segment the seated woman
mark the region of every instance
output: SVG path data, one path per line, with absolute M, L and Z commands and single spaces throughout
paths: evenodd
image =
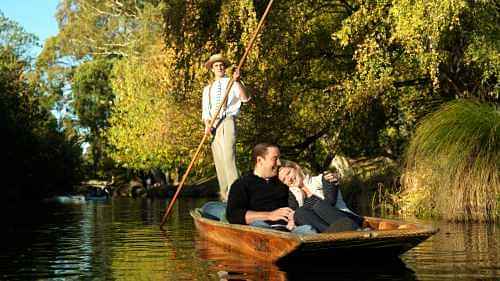
M 354 213 L 348 208 L 343 200 L 338 183 L 338 177 L 335 173 L 327 172 L 313 177 L 304 173 L 299 165 L 290 161 L 286 161 L 280 168 L 278 178 L 290 188 L 289 207 L 295 210 L 294 221 L 296 225 L 311 225 L 319 232 L 333 232 L 359 229 L 363 222 L 363 218 Z

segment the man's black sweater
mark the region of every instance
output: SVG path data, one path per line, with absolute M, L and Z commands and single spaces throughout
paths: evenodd
M 246 224 L 245 217 L 245 213 L 248 211 L 263 211 L 267 212 L 288 206 L 288 187 L 279 180 L 277 176 L 267 179 L 260 178 L 252 173 L 248 173 L 237 180 L 231 185 L 226 212 L 227 219 L 230 223 L 241 224 Z M 265 221 L 272 224 L 278 223 L 281 224 L 287 224 L 283 221 Z

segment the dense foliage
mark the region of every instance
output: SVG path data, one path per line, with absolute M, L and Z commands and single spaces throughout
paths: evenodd
M 22 200 L 43 198 L 55 194 L 72 191 L 72 186 L 80 180 L 80 168 L 81 150 L 78 135 L 69 127 L 65 129 L 60 128 L 56 119 L 48 109 L 45 97 L 37 76 L 32 70 L 30 49 L 38 44 L 35 36 L 26 32 L 21 26 L 0 14 L 0 130 L 3 140 L 4 153 L 1 159 L 3 191 L 2 201 L 12 203 Z
M 500 175 L 499 171 L 500 147 L 500 112 L 497 107 L 475 102 L 457 101 L 448 104 L 438 111 L 426 117 L 419 126 L 409 146 L 407 155 L 404 179 L 404 188 L 401 198 L 401 205 L 404 212 L 411 215 L 441 217 L 447 219 L 465 221 L 471 220 L 478 221 L 492 221 L 496 220 L 500 208 L 498 200 L 500 196 Z
M 34 35 L 25 31 L 18 23 L 9 19 L 0 11 L 0 45 L 5 48 L 9 49 L 14 53 L 20 56 L 29 57 L 30 53 L 30 49 L 35 46 L 39 46 L 39 42 L 38 38 Z
M 88 133 L 85 139 L 89 146 L 88 150 L 91 150 L 93 174 L 95 177 L 98 169 L 102 170 L 105 155 L 103 151 L 105 147 L 104 141 L 102 135 L 104 131 L 108 126 L 108 119 L 110 114 L 110 110 L 114 97 L 111 87 L 110 78 L 113 62 L 112 60 L 93 60 L 81 64 L 75 71 L 72 82 L 72 93 L 74 98 L 72 106 L 78 118 L 79 126 L 88 129 Z
M 248 169 L 248 153 L 256 142 L 267 141 L 280 143 L 284 157 L 294 159 L 317 171 L 325 168 L 337 153 L 351 158 L 384 156 L 399 161 L 419 120 L 448 101 L 460 98 L 473 98 L 488 103 L 498 103 L 500 79 L 499 7 L 495 0 L 474 1 L 456 0 L 432 1 L 329 1 L 276 1 L 242 71 L 244 83 L 252 97 L 251 103 L 243 107 L 238 123 L 238 158 L 240 170 Z M 201 90 L 211 79 L 210 72 L 202 65 L 212 53 L 222 52 L 235 64 L 240 59 L 268 1 L 160 0 L 129 1 L 64 0 L 58 8 L 59 34 L 46 42 L 39 63 L 50 82 L 64 80 L 72 86 L 73 65 L 64 62 L 86 65 L 91 61 L 106 65 L 105 102 L 114 99 L 106 114 L 98 116 L 95 121 L 107 121 L 99 132 L 90 130 L 95 140 L 105 140 L 106 153 L 120 166 L 138 170 L 160 168 L 165 171 L 185 168 L 201 137 Z M 204 153 L 195 170 L 201 175 L 214 173 L 210 153 Z M 94 90 L 84 87 L 72 99 L 88 99 L 96 94 Z M 94 78 L 99 86 L 104 81 L 99 77 L 87 75 L 89 86 Z M 81 121 L 86 119 L 84 112 L 76 112 Z
M 254 142 L 265 140 L 281 143 L 286 156 L 301 159 L 311 164 L 313 169 L 320 169 L 337 153 L 355 157 L 385 155 L 397 160 L 414 129 L 417 120 L 451 98 L 476 96 L 489 101 L 498 100 L 498 26 L 490 23 L 498 19 L 498 10 L 493 1 L 470 2 L 466 1 L 287 1 L 275 3 L 265 27 L 243 70 L 244 81 L 254 97 L 251 105 L 243 110 L 239 125 L 240 153 L 246 154 Z M 128 104 L 113 107 L 119 114 L 111 127 L 113 157 L 128 166 L 142 169 L 151 166 L 171 167 L 190 154 L 196 145 L 193 136 L 200 136 L 201 124 L 199 120 L 201 89 L 210 79 L 209 72 L 202 65 L 211 53 L 223 52 L 236 64 L 267 3 L 250 1 L 150 1 L 117 3 L 113 1 L 67 0 L 62 3 L 58 12 L 61 31 L 46 47 L 46 51 L 59 57 L 70 57 L 75 60 L 119 58 L 124 61 L 120 66 L 147 63 L 142 70 L 132 67 L 114 70 L 119 74 L 113 83 L 118 101 L 123 90 L 128 92 Z M 152 111 L 184 109 L 183 117 L 173 113 L 176 117 L 155 118 L 155 124 L 151 123 L 149 114 L 142 114 L 145 79 L 151 80 L 148 92 L 155 96 L 147 107 Z M 168 137 L 161 140 L 166 146 L 153 152 L 138 152 L 131 143 L 144 148 L 161 126 L 169 128 Z M 137 132 L 141 137 L 120 138 L 115 135 L 125 135 L 133 124 L 141 124 Z M 125 76 L 138 82 L 127 81 L 123 88 Z
M 24 78 L 27 64 L 12 48 L 1 46 L 0 51 L 0 130 L 3 138 L 4 150 L 3 157 L 1 158 L 3 190 L 2 201 L 13 203 L 20 200 L 45 198 L 53 194 L 72 191 L 72 186 L 79 181 L 79 162 L 81 151 L 77 138 L 66 135 L 66 131 L 58 131 L 57 122 L 53 115 L 42 107 L 34 94 L 38 89 Z

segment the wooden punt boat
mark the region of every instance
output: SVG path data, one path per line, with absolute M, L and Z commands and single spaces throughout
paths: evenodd
M 365 231 L 351 231 L 332 233 L 323 233 L 311 235 L 297 235 L 292 233 L 243 225 L 231 224 L 202 217 L 200 211 L 197 209 L 190 212 L 199 234 L 223 247 L 249 255 L 259 259 L 276 262 L 309 259 L 319 260 L 324 258 L 333 259 L 340 259 L 353 258 L 357 260 L 364 259 L 379 259 L 383 257 L 390 257 L 395 258 L 414 247 L 439 231 L 433 226 L 416 223 L 408 223 L 401 221 L 370 217 L 365 217 L 364 227 L 369 227 L 373 230 Z

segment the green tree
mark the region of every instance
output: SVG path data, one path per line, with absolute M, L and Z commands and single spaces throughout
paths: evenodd
M 16 22 L 9 19 L 0 11 L 0 45 L 7 48 L 11 49 L 14 53 L 20 56 L 29 57 L 29 53 L 30 49 L 36 46 L 39 46 L 39 39 L 33 34 L 26 32 L 23 27 Z
M 110 82 L 111 78 L 110 76 L 114 61 L 101 59 L 102 60 L 93 60 L 79 65 L 74 74 L 72 86 L 73 103 L 72 105 L 78 119 L 79 127 L 88 129 L 89 133 L 86 140 L 90 145 L 93 160 L 94 174 L 98 171 L 98 167 L 103 157 L 104 143 L 102 137 L 103 132 L 108 126 L 108 120 L 112 103 L 114 99 L 114 95 L 112 91 Z
M 0 130 L 5 139 L 4 146 L 5 154 L 1 161 L 4 176 L 5 194 L 1 199 L 11 203 L 23 200 L 40 198 L 63 192 L 71 191 L 73 185 L 79 181 L 79 168 L 81 151 L 77 137 L 67 139 L 64 131 L 59 130 L 55 117 L 40 104 L 35 94 L 36 90 L 24 77 L 26 62 L 21 59 L 9 48 L 0 47 Z
M 250 149 L 256 142 L 265 140 L 280 143 L 284 156 L 309 164 L 314 171 L 324 169 L 336 153 L 353 157 L 382 155 L 399 160 L 419 120 L 445 102 L 460 97 L 476 97 L 489 102 L 498 102 L 498 27 L 492 23 L 498 21 L 498 11 L 494 1 L 312 1 L 276 1 L 243 70 L 243 79 L 253 97 L 251 104 L 244 107 L 238 125 L 238 159 L 243 170 Z M 113 69 L 112 87 L 116 97 L 111 113 L 110 126 L 106 133 L 111 156 L 123 165 L 137 169 L 148 169 L 159 165 L 167 169 L 185 165 L 201 137 L 201 90 L 211 75 L 202 65 L 212 53 L 221 52 L 237 63 L 267 3 L 263 1 L 161 1 L 126 2 L 81 0 L 64 2 L 58 15 L 62 29 L 53 46 L 56 56 L 69 55 L 76 59 L 96 59 L 111 56 L 119 59 Z M 202 174 L 211 172 L 211 160 L 202 158 L 197 170 Z
M 478 2 L 454 1 L 377 1 L 359 2 L 353 14 L 346 18 L 341 29 L 332 35 L 345 47 L 354 49 L 353 58 L 356 63 L 355 70 L 342 83 L 342 89 L 348 95 L 347 110 L 357 116 L 374 102 L 380 103 L 385 117 L 385 125 L 378 135 L 378 142 L 385 147 L 387 152 L 392 151 L 399 155 L 413 132 L 417 121 L 428 113 L 432 112 L 444 102 L 460 97 L 475 97 L 488 101 L 498 102 L 499 84 L 499 26 L 491 23 L 498 21 L 500 15 L 495 1 L 482 1 Z
M 117 96 L 111 119 L 111 126 L 108 132 L 113 157 L 122 164 L 135 169 L 149 170 L 160 166 L 164 171 L 179 169 L 187 164 L 202 135 L 201 110 L 201 90 L 208 79 L 209 73 L 202 65 L 211 52 L 216 52 L 214 45 L 221 45 L 225 38 L 234 49 L 228 56 L 235 56 L 233 52 L 242 51 L 249 38 L 248 25 L 257 23 L 250 16 L 232 23 L 231 19 L 247 14 L 252 15 L 251 1 L 243 1 L 235 5 L 228 2 L 220 5 L 215 1 L 210 1 L 197 3 L 193 1 L 169 1 L 156 19 L 165 20 L 167 34 L 158 33 L 148 49 L 140 56 L 130 55 L 123 59 L 115 69 L 113 88 Z M 210 158 L 201 157 L 199 165 L 200 174 L 212 169 Z M 224 25 L 221 31 L 210 32 L 206 25 L 216 26 L 217 21 Z M 233 30 L 224 30 L 230 21 Z M 218 32 L 224 33 L 223 38 L 217 38 Z M 213 7 L 220 8 L 221 13 L 217 14 Z
M 102 57 L 116 56 L 120 57 L 132 54 L 140 54 L 150 40 L 149 36 L 155 33 L 151 30 L 160 30 L 160 25 L 156 26 L 150 25 L 146 19 L 157 14 L 156 9 L 161 1 L 156 0 L 144 1 L 123 1 L 77 0 L 63 0 L 60 4 L 56 13 L 56 18 L 59 25 L 59 32 L 54 39 L 56 43 L 52 45 L 59 51 L 55 58 L 70 56 L 75 60 Z
M 103 129 L 107 126 L 107 120 L 114 96 L 110 87 L 110 76 L 112 65 L 115 61 L 132 55 L 140 55 L 151 42 L 151 34 L 158 34 L 161 26 L 161 14 L 157 8 L 158 1 L 128 1 L 123 3 L 115 1 L 67 0 L 60 3 L 56 16 L 59 24 L 59 33 L 45 42 L 44 48 L 38 59 L 38 76 L 42 78 L 46 95 L 51 97 L 51 101 L 60 109 L 70 110 L 77 119 L 76 125 L 80 134 L 85 134 L 86 139 L 91 143 L 94 172 L 101 161 L 105 145 L 102 138 Z M 64 120 L 63 124 L 70 124 L 72 120 Z M 149 20 L 156 16 L 156 21 Z

